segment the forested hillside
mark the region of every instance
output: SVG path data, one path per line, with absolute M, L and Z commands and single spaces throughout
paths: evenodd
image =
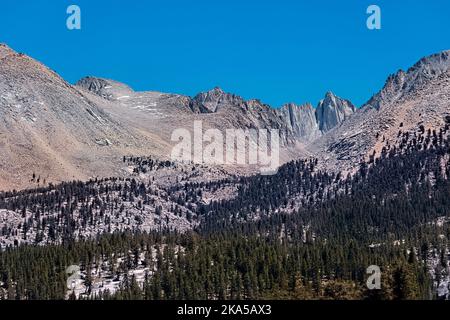
M 450 191 L 450 146 L 448 125 L 437 132 L 419 126 L 415 131 L 402 132 L 400 127 L 396 143 L 386 143 L 380 152 L 361 164 L 358 172 L 349 176 L 317 170 L 315 158 L 286 163 L 275 176 L 227 177 L 204 183 L 185 177 L 176 184 L 158 185 L 150 179 L 141 181 L 143 175 L 174 166 L 170 162 L 158 164 L 149 159 L 128 158 L 123 161 L 134 164 L 134 177 L 126 180 L 112 178 L 100 181 L 76 182 L 32 190 L 0 194 L 0 207 L 6 215 L 16 214 L 17 227 L 7 226 L 3 221 L 1 233 L 5 249 L 0 253 L 0 297 L 14 299 L 244 299 L 250 298 L 303 299 L 432 299 L 448 295 L 449 271 L 450 201 L 448 195 Z M 367 277 L 366 270 L 369 265 L 379 265 L 382 271 L 382 290 L 368 290 L 365 284 Z M 80 265 L 81 276 L 76 290 L 68 290 L 66 268 L 71 265 Z M 219 200 L 205 200 L 205 194 L 235 190 Z M 186 229 L 173 228 L 172 219 L 186 221 Z M 139 220 L 148 211 L 152 212 L 150 226 Z M 196 168 L 182 170 L 191 177 Z

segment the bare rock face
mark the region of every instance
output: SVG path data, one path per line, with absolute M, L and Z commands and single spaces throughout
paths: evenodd
M 400 70 L 394 75 L 389 76 L 384 87 L 340 126 L 326 134 L 309 146 L 311 152 L 317 155 L 322 159 L 323 167 L 332 170 L 354 171 L 361 161 L 366 161 L 371 157 L 379 157 L 383 149 L 388 149 L 398 145 L 398 140 L 404 134 L 415 135 L 420 127 L 432 130 L 439 130 L 445 123 L 445 119 L 450 113 L 450 51 L 445 51 L 422 59 L 407 71 Z
M 406 72 L 402 70 L 400 70 L 395 74 L 389 76 L 383 89 L 375 95 L 367 102 L 366 107 L 372 107 L 376 109 L 382 108 L 382 106 L 395 102 L 421 88 L 434 79 L 437 79 L 448 72 L 450 65 L 450 50 L 449 50 L 426 57 L 420 60 Z
M 279 109 L 275 109 L 257 99 L 252 99 L 247 101 L 236 95 L 225 92 L 221 89 L 217 87 L 209 91 L 198 94 L 189 103 L 190 109 L 197 114 L 207 114 L 211 116 L 208 119 L 217 124 L 217 120 L 226 123 L 232 122 L 234 127 L 239 128 L 255 128 L 280 129 L 281 141 L 283 145 L 295 144 L 296 142 L 307 143 L 311 142 L 341 123 L 355 112 L 355 107 L 347 100 L 342 99 L 330 93 L 321 102 L 317 110 L 313 108 L 311 104 L 298 105 L 293 103 L 286 104 Z
M 307 142 L 311 142 L 323 135 L 325 133 L 338 126 L 352 115 L 356 110 L 355 106 L 350 101 L 340 98 L 329 92 L 328 92 L 323 100 L 322 99 L 315 110 L 311 104 L 300 105 L 292 104 L 288 104 L 282 107 L 279 111 L 280 114 L 287 126 L 296 138 Z
M 122 97 L 125 97 L 134 91 L 128 86 L 124 84 L 111 80 L 101 78 L 93 77 L 86 77 L 79 80 L 76 84 L 76 86 L 83 89 L 91 92 L 105 99 L 112 100 Z
M 328 92 L 323 100 L 321 100 L 316 110 L 317 120 L 319 127 L 320 131 L 326 132 L 341 124 L 345 120 L 349 118 L 356 110 L 355 106 L 348 100 L 342 99 L 336 96 L 332 93 Z
M 321 134 L 314 109 L 311 104 L 298 105 L 291 103 L 282 107 L 279 112 L 287 127 L 293 134 L 297 138 L 306 141 L 311 141 L 320 136 Z
M 112 95 L 108 92 L 106 90 L 109 86 L 109 82 L 103 79 L 90 77 L 86 77 L 78 81 L 76 84 L 78 86 L 94 93 L 107 99 L 111 99 Z
M 220 88 L 217 87 L 209 91 L 200 93 L 193 98 L 190 105 L 193 112 L 198 113 L 214 113 L 225 107 L 240 106 L 244 104 L 244 100 L 240 97 L 236 95 L 232 94 L 226 93 Z

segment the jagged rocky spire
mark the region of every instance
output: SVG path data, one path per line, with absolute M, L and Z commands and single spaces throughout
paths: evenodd
M 336 96 L 331 92 L 327 92 L 327 93 L 324 99 L 320 101 L 316 110 L 316 116 L 320 131 L 325 132 L 329 131 L 335 127 L 340 124 L 355 112 L 356 108 L 350 101 L 340 98 Z

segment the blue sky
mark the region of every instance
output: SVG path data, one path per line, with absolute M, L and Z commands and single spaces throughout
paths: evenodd
M 128 84 L 137 90 L 151 90 L 192 95 L 216 86 L 248 98 L 257 98 L 276 107 L 287 102 L 311 102 L 315 105 L 329 90 L 360 105 L 383 86 L 387 76 L 401 68 L 406 69 L 423 56 L 450 48 L 450 0 L 341 0 L 317 1 L 295 0 L 288 1 L 240 0 L 166 0 L 162 1 L 142 0 L 70 0 L 2 0 L 0 6 L 0 41 L 43 62 L 72 83 L 87 75 L 111 78 Z M 69 4 L 79 4 L 82 14 L 82 30 L 70 31 L 66 28 L 66 10 Z M 371 31 L 366 28 L 366 9 L 371 4 L 378 4 L 382 11 L 382 30 Z

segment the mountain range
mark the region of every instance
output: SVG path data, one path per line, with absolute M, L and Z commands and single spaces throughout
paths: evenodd
M 184 95 L 155 92 L 137 92 L 125 84 L 111 80 L 94 77 L 86 77 L 72 85 L 41 63 L 4 45 L 0 46 L 0 189 L 27 188 L 36 184 L 33 175 L 38 176 L 40 184 L 63 181 L 123 175 L 120 164 L 124 155 L 153 156 L 162 160 L 169 158 L 172 147 L 171 134 L 177 127 L 192 130 L 193 120 L 202 120 L 204 129 L 256 128 L 279 129 L 281 134 L 281 159 L 283 163 L 294 159 L 318 157 L 320 167 L 332 171 L 354 172 L 361 162 L 380 155 L 383 148 L 389 148 L 398 143 L 399 131 L 407 132 L 421 126 L 426 130 L 441 127 L 450 113 L 450 51 L 445 51 L 422 59 L 407 71 L 400 71 L 388 77 L 385 86 L 360 108 L 356 108 L 350 101 L 328 92 L 318 105 L 289 103 L 277 109 L 255 99 L 247 100 L 218 88 L 190 97 Z M 232 173 L 237 168 L 224 168 Z
M 406 71 L 401 70 L 388 77 L 383 88 L 359 108 L 328 91 L 318 105 L 289 103 L 276 109 L 256 99 L 247 100 L 218 88 L 192 96 L 149 91 L 139 92 L 120 82 L 94 77 L 86 77 L 71 85 L 42 63 L 0 44 L 0 299 L 283 299 L 450 299 L 449 201 L 450 181 L 450 50 L 423 58 Z M 209 165 L 171 160 L 173 130 L 183 128 L 192 131 L 195 121 L 201 120 L 204 129 L 279 129 L 282 164 L 275 175 L 259 175 L 253 166 Z M 372 290 L 367 285 L 367 266 L 379 266 L 382 273 L 382 289 Z M 79 279 L 73 280 L 65 268 L 80 265 Z

